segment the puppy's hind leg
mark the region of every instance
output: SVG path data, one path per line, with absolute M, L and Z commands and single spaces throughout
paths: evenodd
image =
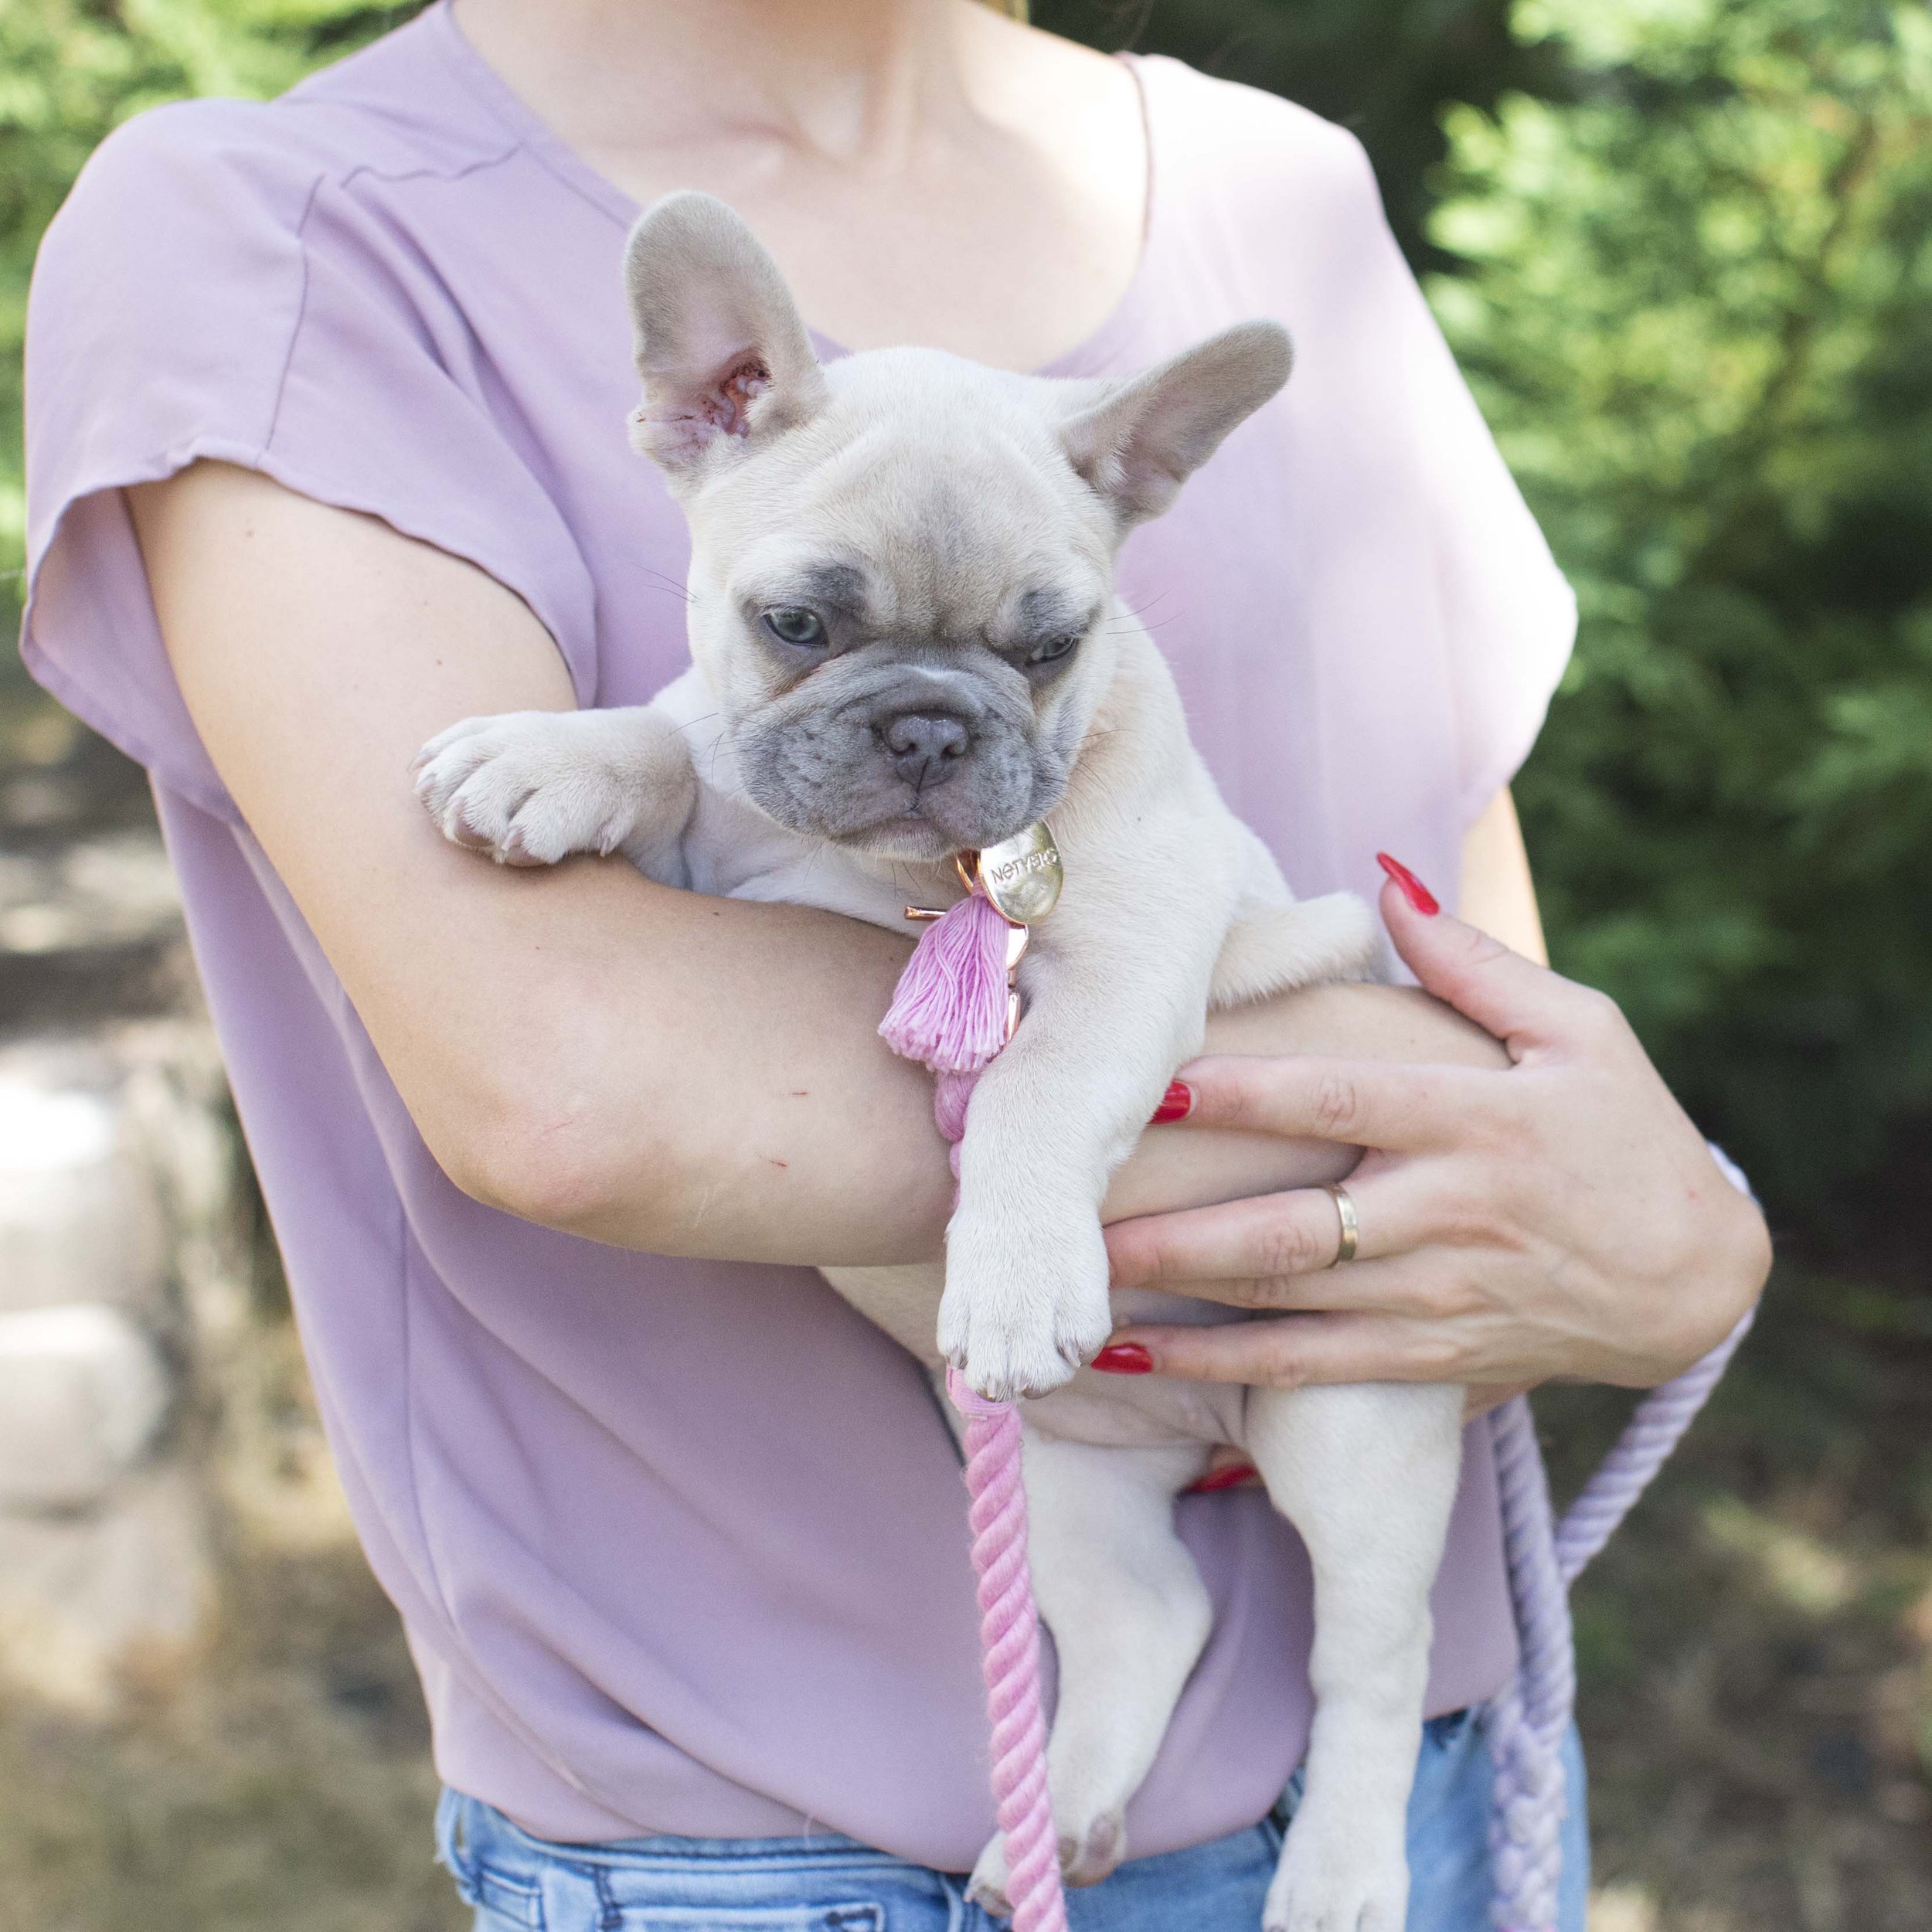
M 1027 1429 L 1023 1468 L 1030 1515 L 1029 1558 L 1039 1612 L 1055 1638 L 1059 1698 L 1048 1750 L 1049 1786 L 1066 1880 L 1080 1886 L 1106 1878 L 1125 1854 L 1124 1809 L 1151 1767 L 1182 1688 L 1208 1638 L 1213 1612 L 1206 1590 L 1173 1524 L 1173 1498 L 1205 1468 L 1209 1451 L 1199 1444 L 1135 1448 L 1091 1446 L 1046 1437 Z M 1005 1866 L 1002 1842 L 996 1835 L 975 1867 L 968 1896 L 1003 1917 Z
M 1463 1391 L 1446 1385 L 1382 1385 L 1250 1391 L 1247 1444 L 1277 1505 L 1301 1531 L 1313 1563 L 1316 1617 L 1311 1674 L 1316 1702 L 1307 1760 L 1305 1795 L 1293 1820 L 1264 1910 L 1264 1932 L 1403 1932 L 1407 1903 L 1406 1808 L 1419 1750 L 1432 1631 L 1429 1601 L 1458 1484 Z
M 1310 900 L 1293 900 L 1271 855 L 1247 827 L 1238 826 L 1243 887 L 1214 969 L 1209 1004 L 1215 1010 L 1239 1005 L 1279 992 L 1330 981 L 1359 980 L 1372 974 L 1379 945 L 1377 923 L 1366 903 L 1351 893 L 1336 893 Z

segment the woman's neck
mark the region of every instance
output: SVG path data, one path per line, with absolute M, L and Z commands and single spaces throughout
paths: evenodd
M 455 15 L 465 35 L 543 117 L 587 158 L 620 158 L 651 149 L 686 152 L 719 145 L 786 152 L 862 172 L 895 171 L 915 141 L 969 113 L 970 70 L 982 38 L 1016 31 L 972 0 L 455 0 Z
M 453 0 L 457 26 L 512 90 L 583 161 L 641 206 L 675 189 L 699 188 L 733 202 L 773 250 L 810 321 L 849 348 L 919 342 L 1026 370 L 1083 341 L 1119 303 L 1140 256 L 1148 170 L 1138 86 L 1124 64 L 1015 22 L 975 0 Z

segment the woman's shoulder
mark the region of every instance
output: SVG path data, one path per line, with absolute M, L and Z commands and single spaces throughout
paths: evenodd
M 119 126 L 101 142 L 84 165 L 43 242 L 43 260 L 77 241 L 94 243 L 97 231 L 131 223 L 167 233 L 194 226 L 217 226 L 233 219 L 233 194 L 242 189 L 271 218 L 279 211 L 290 228 L 298 223 L 308 187 L 321 172 L 321 157 L 304 150 L 275 104 L 224 99 L 180 100 L 149 108 Z
M 46 236 L 43 256 L 83 242 L 94 248 L 132 229 L 201 255 L 278 231 L 291 236 L 300 230 L 319 189 L 454 178 L 515 150 L 516 139 L 480 109 L 422 37 L 420 22 L 386 36 L 270 101 L 216 97 L 177 100 L 143 111 L 112 131 L 87 161 Z
M 1170 56 L 1142 56 L 1135 60 L 1145 90 L 1157 170 L 1162 192 L 1206 193 L 1264 210 L 1289 206 L 1303 216 L 1326 207 L 1358 217 L 1366 212 L 1379 213 L 1379 198 L 1371 163 L 1361 142 L 1351 131 L 1291 100 L 1256 87 L 1206 74 Z

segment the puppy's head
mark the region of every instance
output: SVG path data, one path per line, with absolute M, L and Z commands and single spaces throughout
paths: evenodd
M 1187 475 L 1287 376 L 1287 335 L 1267 322 L 1235 328 L 1142 375 L 1115 383 L 1059 382 L 1009 375 L 934 350 L 869 351 L 821 368 L 777 267 L 736 215 L 713 198 L 684 192 L 657 203 L 631 233 L 625 268 L 644 395 L 631 421 L 634 444 L 662 468 L 686 510 L 692 538 L 691 638 L 695 658 L 720 706 L 747 791 L 759 808 L 787 827 L 890 857 L 928 860 L 1003 840 L 1049 811 L 1061 795 L 1114 661 L 1108 619 L 1114 552 L 1128 529 L 1165 509 Z

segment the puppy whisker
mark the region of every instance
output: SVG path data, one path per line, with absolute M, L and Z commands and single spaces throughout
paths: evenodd
M 647 566 L 639 566 L 641 574 L 651 580 L 653 587 L 677 597 L 688 605 L 695 605 L 697 600 L 689 591 L 687 586 L 668 575 Z

